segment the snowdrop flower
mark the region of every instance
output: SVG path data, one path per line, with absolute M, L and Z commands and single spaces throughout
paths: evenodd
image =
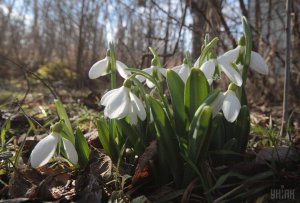
M 142 70 L 145 72 L 151 75 L 155 74 L 153 73 L 158 73 L 164 75 L 162 76 L 166 77 L 166 69 L 164 68 L 152 65 L 151 67 L 144 69 Z M 141 82 L 144 82 L 146 79 L 146 83 L 149 88 L 153 88 L 155 86 L 151 81 L 147 79 L 143 76 L 142 75 L 139 75 L 135 77 Z
M 101 105 L 105 106 L 104 113 L 105 116 L 110 118 L 111 119 L 121 119 L 127 116 L 129 117 L 129 120 L 131 124 L 137 124 L 138 120 L 138 116 L 141 120 L 145 120 L 146 116 L 146 114 L 145 109 L 141 100 L 134 94 L 130 91 L 130 88 L 125 86 L 126 82 L 126 80 L 121 88 L 114 89 L 108 92 L 102 97 L 100 101 Z
M 228 122 L 234 122 L 239 114 L 241 107 L 240 101 L 239 100 L 236 95 L 232 90 L 227 90 L 229 91 L 219 93 L 218 97 L 215 100 L 212 104 L 213 113 L 213 117 L 217 115 L 218 112 L 222 109 L 224 116 Z
M 265 61 L 262 56 L 258 53 L 253 51 L 251 51 L 250 63 L 249 65 L 251 69 L 261 74 L 266 75 L 268 74 L 268 67 Z M 245 47 L 245 46 L 240 45 L 235 48 L 236 49 L 231 50 L 233 56 L 237 58 L 239 54 L 240 53 L 244 53 L 246 48 Z M 241 72 L 243 68 L 244 67 L 240 68 L 239 66 L 240 72 Z
M 216 71 L 216 67 L 218 68 L 225 73 L 230 80 L 238 86 L 241 86 L 242 84 L 242 79 L 241 74 L 230 64 L 237 58 L 238 54 L 236 55 L 235 55 L 229 51 L 230 52 L 227 52 L 223 55 L 217 58 L 211 59 L 210 59 L 201 65 L 200 69 L 202 70 L 207 79 L 210 85 L 212 83 L 214 75 Z
M 70 141 L 62 137 L 61 139 L 60 135 L 57 132 L 53 131 L 47 136 L 41 140 L 39 142 L 35 147 L 31 153 L 30 158 L 30 162 L 32 167 L 37 168 L 47 164 L 54 155 L 59 141 L 62 139 L 63 147 L 66 153 L 67 159 L 74 164 L 77 164 L 78 160 L 78 155 L 74 146 Z
M 109 74 L 111 71 L 109 67 L 109 63 L 111 58 L 108 56 L 105 57 L 105 58 L 95 63 L 91 68 L 89 72 L 89 78 L 91 79 L 95 79 L 101 76 L 103 76 Z M 120 61 L 116 60 L 116 69 L 122 78 L 127 79 L 130 74 L 130 72 L 126 70 L 128 68 L 125 64 Z
M 176 72 L 184 82 L 186 82 L 190 72 L 190 68 L 189 67 L 187 63 L 186 65 L 185 61 L 182 65 L 176 66 L 171 69 Z
M 259 53 L 252 51 L 251 50 L 250 66 L 250 68 L 261 74 L 267 75 L 268 73 L 268 67 L 265 61 Z

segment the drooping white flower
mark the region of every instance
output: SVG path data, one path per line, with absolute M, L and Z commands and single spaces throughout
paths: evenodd
M 31 153 L 30 158 L 30 162 L 32 167 L 37 168 L 42 166 L 48 163 L 55 153 L 60 137 L 57 132 L 51 132 L 50 134 L 41 140 L 40 140 Z M 70 161 L 74 164 L 77 164 L 78 160 L 78 155 L 74 146 L 70 141 L 62 137 L 62 141 L 65 152 L 68 159 Z
M 166 69 L 161 67 L 156 66 L 152 66 L 150 67 L 142 70 L 145 72 L 151 75 L 155 72 L 162 74 L 165 78 L 166 76 Z M 147 79 L 143 76 L 142 75 L 139 75 L 135 77 L 141 82 L 144 82 L 146 79 L 146 83 L 149 88 L 153 88 L 155 86 L 151 81 Z
M 190 68 L 189 68 L 188 64 L 183 63 L 182 65 L 176 66 L 171 69 L 176 72 L 184 82 L 186 82 L 190 72 Z
M 91 79 L 95 79 L 101 76 L 102 76 L 106 75 L 110 73 L 109 66 L 110 57 L 108 56 L 105 57 L 105 58 L 95 63 L 91 68 L 89 72 L 89 78 Z M 125 64 L 120 61 L 116 60 L 116 69 L 122 78 L 127 79 L 130 74 L 131 74 L 130 72 L 126 70 L 128 68 Z
M 241 75 L 231 64 L 232 54 L 227 54 L 229 55 L 223 55 L 220 57 L 216 59 L 210 59 L 201 65 L 200 69 L 202 70 L 207 79 L 210 85 L 212 83 L 214 74 L 217 66 L 219 67 L 221 71 L 223 71 L 230 80 L 238 86 L 241 86 L 242 84 L 242 79 Z M 234 61 L 236 58 L 233 60 Z
M 227 90 L 229 91 L 219 93 L 218 97 L 215 100 L 212 104 L 213 114 L 213 116 L 216 116 L 218 112 L 222 109 L 224 116 L 228 122 L 234 122 L 238 116 L 241 108 L 241 105 L 239 100 L 236 96 L 236 94 L 231 90 Z
M 267 75 L 268 73 L 268 67 L 265 61 L 259 53 L 252 51 L 251 50 L 250 66 L 250 68 L 261 74 Z
M 145 108 L 144 107 L 142 102 L 137 96 L 132 93 L 128 87 L 122 86 L 122 87 L 115 89 L 112 90 L 108 92 L 102 97 L 101 102 L 100 100 L 101 105 L 105 106 L 104 113 L 105 116 L 110 118 L 111 119 L 121 119 L 127 116 L 128 116 L 131 124 L 137 124 L 138 118 L 139 116 L 140 120 L 145 120 L 146 116 Z
M 264 75 L 268 74 L 268 67 L 265 61 L 262 56 L 258 53 L 253 51 L 251 51 L 250 63 L 249 65 L 251 69 L 261 74 L 265 74 Z M 243 54 L 245 53 L 245 46 L 239 45 L 234 49 L 229 51 L 225 53 L 221 59 L 221 60 L 225 60 L 226 56 L 230 63 L 234 62 L 237 58 L 240 53 Z M 228 54 L 226 55 L 225 55 L 226 53 Z M 240 72 L 242 70 L 241 68 Z M 225 58 L 223 57 L 225 56 Z

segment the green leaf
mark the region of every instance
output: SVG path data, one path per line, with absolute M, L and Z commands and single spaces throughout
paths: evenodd
M 236 138 L 231 138 L 231 139 L 227 141 L 224 145 L 223 149 L 227 150 L 231 150 L 234 149 L 237 144 L 237 142 Z
M 5 144 L 6 140 L 5 137 L 6 139 L 6 133 L 5 128 L 1 128 L 1 146 L 3 151 L 4 151 L 6 147 L 6 142 Z
M 193 119 L 192 124 L 190 125 L 188 137 L 189 138 L 188 147 L 188 159 L 196 166 L 200 168 L 202 167 L 203 161 L 207 158 L 208 148 L 209 144 L 210 146 L 210 136 L 212 116 L 212 110 L 210 106 L 204 104 L 199 107 L 199 108 L 194 118 Z M 190 167 L 186 166 L 185 168 L 184 177 L 184 182 L 185 184 L 189 182 L 193 179 L 195 175 L 194 170 Z
M 243 154 L 246 150 L 249 137 L 250 129 L 250 116 L 249 111 L 247 106 L 242 106 L 238 117 L 236 123 L 235 135 L 238 143 L 237 145 L 237 149 L 236 151 Z
M 197 120 L 198 121 L 194 129 L 190 129 L 189 138 L 189 158 L 195 165 L 199 166 L 199 164 L 201 164 L 201 160 L 204 160 L 206 158 L 207 150 L 208 152 L 208 147 L 210 143 L 208 143 L 210 135 L 211 126 L 212 114 L 212 108 L 209 106 L 204 106 L 201 111 L 201 112 L 198 117 Z
M 195 113 L 197 109 L 204 100 L 208 95 L 209 91 L 209 85 L 204 74 L 203 73 L 200 69 L 192 68 L 191 72 L 188 78 L 185 86 L 184 95 L 184 103 L 189 116 L 190 121 L 193 118 Z
M 185 190 L 186 189 L 179 189 L 181 190 L 177 190 L 173 191 L 173 190 L 170 192 L 166 194 L 162 197 L 158 199 L 156 199 L 156 202 L 158 203 L 173 202 L 174 202 L 176 198 L 180 197 L 184 194 Z M 150 202 L 149 200 L 148 202 Z
M 247 179 L 247 176 L 241 174 L 236 172 L 231 171 L 219 177 L 216 183 L 210 190 L 211 191 L 212 191 L 218 188 L 224 184 L 226 180 L 230 177 L 235 177 L 240 179 L 241 180 Z
M 180 136 L 185 137 L 186 119 L 185 109 L 184 104 L 184 83 L 178 75 L 178 74 L 173 71 L 169 69 L 168 71 L 167 69 L 167 80 L 168 88 L 170 93 L 172 104 L 174 115 L 176 131 Z
M 243 30 L 245 38 L 246 44 L 245 61 L 244 60 L 245 64 L 243 65 L 249 66 L 250 64 L 251 55 L 252 45 L 252 40 L 251 31 L 248 23 L 246 17 L 243 16 L 242 19 Z
M 7 119 L 6 122 L 5 127 L 5 131 L 9 131 L 11 127 L 11 123 L 10 119 Z
M 198 121 L 198 117 L 199 117 L 202 110 L 204 106 L 209 105 L 211 105 L 214 100 L 216 99 L 219 94 L 220 91 L 215 91 L 211 92 L 201 104 L 198 109 L 197 109 L 193 118 L 189 127 L 189 131 L 191 131 L 191 129 L 194 129 Z
M 109 127 L 105 119 L 106 118 L 100 117 L 102 118 L 97 119 L 97 125 L 98 135 L 103 148 L 106 153 L 110 156 L 114 163 L 115 162 L 118 160 L 118 149 L 117 144 L 114 139 L 112 135 L 109 132 Z
M 211 136 L 212 136 L 212 140 L 210 145 L 210 149 L 213 150 L 221 150 L 225 143 L 225 129 L 223 121 L 223 115 L 222 113 L 218 113 L 215 117 L 212 122 L 212 128 L 213 130 Z
M 78 154 L 78 162 L 80 166 L 81 169 L 83 169 L 86 165 L 88 163 L 90 154 L 90 150 L 87 142 L 84 136 L 79 128 L 77 128 L 75 134 L 75 147 Z
M 119 129 L 122 132 L 123 136 L 123 137 L 128 138 L 129 142 L 133 147 L 134 148 L 134 152 L 139 155 L 142 154 L 145 148 L 145 143 L 143 143 L 142 138 L 142 136 L 138 135 L 138 133 L 134 127 L 129 124 L 124 120 L 126 119 L 123 119 L 116 121 Z
M 209 43 L 205 47 L 201 53 L 199 61 L 199 67 L 195 67 L 197 68 L 201 68 L 200 67 L 203 63 L 205 59 L 205 58 L 210 50 L 216 45 L 219 39 L 217 37 L 215 38 Z
M 73 143 L 75 142 L 74 134 L 73 133 L 72 126 L 70 122 L 69 118 L 65 109 L 63 105 L 60 100 L 54 100 L 57 112 L 60 119 L 64 121 L 63 131 L 68 135 L 69 140 Z
M 163 108 L 159 102 L 155 99 L 152 97 L 148 95 L 147 98 L 149 102 L 152 112 L 154 119 L 155 124 L 157 131 L 157 135 L 159 146 L 159 151 L 161 151 L 165 159 L 169 166 L 176 185 L 177 186 L 179 186 L 181 182 L 182 172 L 182 162 L 179 149 L 179 145 L 178 140 L 169 120 Z

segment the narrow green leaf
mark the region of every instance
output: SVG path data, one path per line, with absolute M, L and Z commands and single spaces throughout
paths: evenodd
M 243 30 L 246 42 L 246 46 L 245 59 L 245 64 L 243 65 L 249 66 L 250 64 L 251 55 L 252 45 L 252 40 L 251 31 L 248 23 L 246 17 L 243 16 L 242 19 Z
M 1 146 L 3 150 L 4 151 L 6 147 L 5 141 L 6 143 L 5 135 L 6 137 L 6 132 L 4 128 L 1 128 Z
M 213 150 L 221 150 L 225 143 L 225 129 L 223 121 L 223 115 L 222 113 L 218 113 L 215 117 L 212 122 L 212 128 L 213 130 L 211 136 L 212 136 L 212 140 L 210 145 L 210 149 Z
M 243 154 L 246 150 L 249 137 L 250 129 L 250 116 L 249 111 L 247 106 L 243 106 L 240 111 L 239 115 L 236 122 L 236 129 L 235 133 L 238 144 L 237 145 L 237 149 L 236 151 Z
M 198 117 L 199 117 L 202 110 L 204 106 L 209 105 L 211 105 L 214 100 L 216 99 L 219 94 L 220 91 L 214 91 L 210 93 L 201 104 L 196 111 L 194 116 L 189 127 L 189 131 L 191 132 L 195 127 L 198 121 Z
M 54 101 L 55 103 L 56 108 L 59 118 L 64 121 L 65 125 L 64 129 L 63 130 L 69 135 L 67 136 L 71 138 L 70 141 L 74 143 L 74 141 L 75 141 L 73 132 L 71 123 L 70 122 L 69 118 L 65 109 L 61 101 L 60 100 L 56 100 Z
M 105 119 L 106 118 L 100 117 L 102 118 L 97 119 L 97 125 L 98 135 L 101 143 L 104 150 L 111 158 L 115 163 L 118 159 L 118 155 L 117 144 L 112 136 L 109 132 L 109 127 Z
M 215 46 L 216 46 L 216 45 L 219 40 L 216 36 L 213 40 L 212 38 L 212 41 L 207 44 L 201 53 L 199 61 L 199 67 L 195 67 L 197 68 L 201 68 L 200 67 L 203 63 L 205 59 L 205 58 L 210 50 Z
M 158 199 L 157 198 L 157 203 L 173 202 L 175 201 L 175 199 L 183 195 L 185 191 L 185 189 L 182 189 L 178 190 L 172 191 L 166 194 L 162 197 Z M 151 201 L 146 201 L 149 202 Z M 139 203 L 141 203 L 140 201 Z
M 75 134 L 75 147 L 78 154 L 78 162 L 80 166 L 81 169 L 83 169 L 86 165 L 88 163 L 90 154 L 90 150 L 87 142 L 84 136 L 79 128 L 77 128 Z
M 201 160 L 205 160 L 208 149 L 206 146 L 207 144 L 209 147 L 209 143 L 206 143 L 209 139 L 211 127 L 212 114 L 212 110 L 210 106 L 204 106 L 197 120 L 199 120 L 198 121 L 194 129 L 190 129 L 189 138 L 189 158 L 195 165 L 199 166 L 200 163 L 201 165 L 200 157 L 201 155 Z
M 231 138 L 233 139 L 228 140 L 224 145 L 223 149 L 230 150 L 232 150 L 237 144 L 237 142 L 236 138 Z
M 145 148 L 145 146 L 142 140 L 142 136 L 139 136 L 137 132 L 134 128 L 134 127 L 129 124 L 123 119 L 117 121 L 117 125 L 120 131 L 122 132 L 123 136 L 124 137 L 128 138 L 129 142 L 133 147 L 134 150 L 136 154 L 142 154 Z
M 247 179 L 248 177 L 239 173 L 231 171 L 219 177 L 216 183 L 210 190 L 211 191 L 212 191 L 218 188 L 224 184 L 226 180 L 230 177 L 235 177 L 240 179 L 241 180 Z
M 5 131 L 9 131 L 11 127 L 11 123 L 10 119 L 7 119 L 6 122 L 5 127 Z
M 189 116 L 190 121 L 193 118 L 195 113 L 197 109 L 204 100 L 208 95 L 209 91 L 209 84 L 208 84 L 205 76 L 201 70 L 199 69 L 193 68 L 188 78 L 185 86 L 184 95 L 184 103 Z
M 176 185 L 179 186 L 181 182 L 182 172 L 182 162 L 179 149 L 179 145 L 178 140 L 169 120 L 163 108 L 159 102 L 151 96 L 147 96 L 148 100 L 149 101 L 154 119 L 155 125 L 156 126 L 159 145 L 160 145 L 159 150 L 163 150 L 165 159 L 169 166 Z
M 186 117 L 184 103 L 184 83 L 178 75 L 178 74 L 173 71 L 169 69 L 168 71 L 167 69 L 167 80 L 168 88 L 170 93 L 172 104 L 174 115 L 176 131 L 176 133 L 177 131 L 179 136 L 185 137 Z

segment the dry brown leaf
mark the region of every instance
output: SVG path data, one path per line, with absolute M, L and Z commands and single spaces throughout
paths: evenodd
M 132 184 L 134 185 L 140 181 L 141 180 L 150 176 L 150 168 L 149 161 L 153 160 L 157 153 L 157 141 L 155 140 L 150 143 L 150 144 L 145 150 L 145 151 L 140 157 L 138 161 L 138 163 L 136 167 L 135 172 L 132 179 Z

